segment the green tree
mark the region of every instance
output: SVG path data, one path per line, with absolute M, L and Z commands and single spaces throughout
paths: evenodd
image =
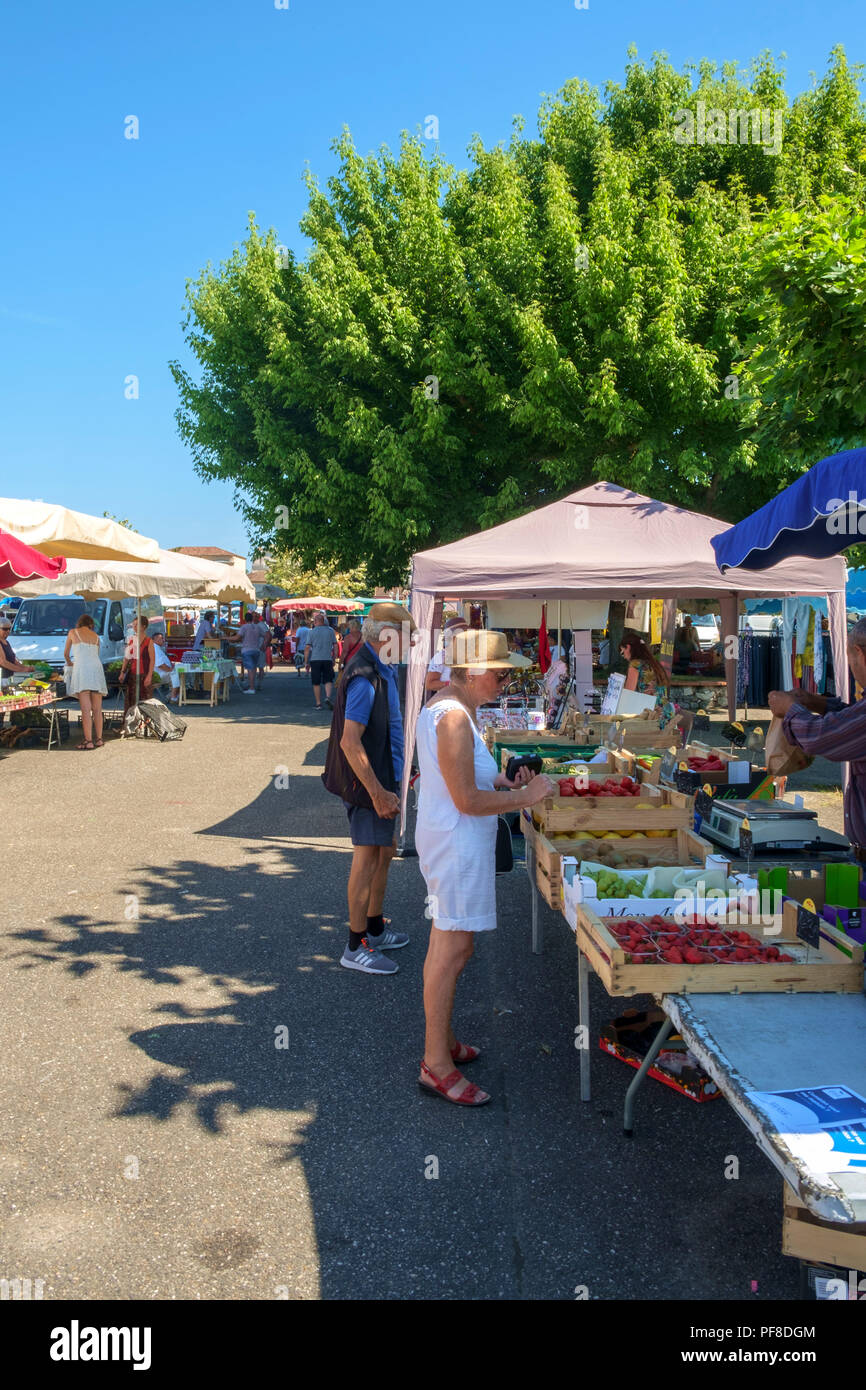
M 323 191 L 311 177 L 303 230 L 313 246 L 305 263 L 278 253 L 276 235 L 262 235 L 251 216 L 247 240 L 219 270 L 208 267 L 187 292 L 186 337 L 200 368 L 200 380 L 173 363 L 180 394 L 179 427 L 202 477 L 233 479 L 254 543 L 271 548 L 278 537 L 310 567 L 333 557 L 345 568 L 368 562 L 373 581 L 397 582 L 411 553 L 504 520 L 600 478 L 735 521 L 791 477 L 791 460 L 753 440 L 745 426 L 754 407 L 739 396 L 733 365 L 742 359 L 762 288 L 752 269 L 755 231 L 772 213 L 820 207 L 822 199 L 863 200 L 866 132 L 855 72 L 835 49 L 823 82 L 788 103 L 781 70 L 764 54 L 747 72 L 706 62 L 678 73 L 662 55 L 646 66 L 631 55 L 623 82 L 600 93 L 576 79 L 542 105 L 535 140 L 517 122 L 509 144 L 488 149 L 473 141 L 468 169 L 456 172 L 418 138 L 404 135 L 399 151 L 361 157 L 346 132 L 336 144 L 340 168 Z M 763 109 L 781 124 L 777 153 L 752 142 L 681 144 L 675 133 L 685 111 L 698 115 L 698 105 L 725 113 Z
M 749 408 L 748 424 L 765 455 L 787 459 L 792 469 L 807 467 L 824 454 L 866 444 L 866 212 L 849 198 L 822 196 L 816 209 L 785 209 L 766 220 L 755 239 L 754 283 L 758 292 L 750 308 L 755 327 L 747 346 L 751 348 L 743 368 Z
M 266 581 L 284 589 L 292 596 L 352 597 L 369 592 L 366 570 L 363 565 L 348 571 L 340 571 L 336 564 L 322 564 L 312 569 L 308 568 L 299 556 L 286 552 L 273 559 L 266 572 Z
M 122 519 L 107 510 L 104 510 L 102 516 L 116 522 L 122 526 L 137 533 L 138 534 L 137 528 L 134 527 L 128 519 Z

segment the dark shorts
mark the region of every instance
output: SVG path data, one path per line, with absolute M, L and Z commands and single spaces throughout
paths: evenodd
M 354 806 L 344 802 L 348 817 L 352 844 L 358 846 L 393 847 L 399 817 L 387 818 L 379 817 L 372 808 Z
M 329 660 L 315 660 L 310 663 L 312 685 L 319 685 L 334 682 L 334 671 L 332 662 Z

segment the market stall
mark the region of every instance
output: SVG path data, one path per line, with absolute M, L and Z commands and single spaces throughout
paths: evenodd
M 721 575 L 711 543 L 720 531 L 720 522 L 601 481 L 523 517 L 413 557 L 411 612 L 422 635 L 410 654 L 406 717 L 407 752 L 403 792 L 404 819 L 416 719 L 422 705 L 426 668 L 438 628 L 443 600 L 456 595 L 472 601 L 531 599 L 539 604 L 552 600 L 626 600 L 638 598 L 718 597 L 722 614 L 723 637 L 737 638 L 739 600 L 745 597 L 815 595 L 828 597 L 830 633 L 835 669 L 844 669 L 846 634 L 845 611 L 845 565 L 840 559 L 786 560 L 758 573 L 733 568 Z M 728 707 L 732 719 L 735 711 L 737 660 L 726 660 Z
M 221 564 L 208 561 L 177 552 L 157 549 L 157 562 L 124 561 L 73 559 L 69 561 L 66 572 L 57 579 L 31 581 L 17 585 L 14 592 L 27 596 L 76 594 L 87 599 L 133 597 L 137 599 L 154 596 L 166 602 L 200 599 L 211 600 L 215 604 L 254 598 L 254 588 L 246 576 Z M 209 691 L 207 703 L 213 703 Z

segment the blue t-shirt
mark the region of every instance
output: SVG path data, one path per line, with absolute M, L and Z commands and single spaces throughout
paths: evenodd
M 369 643 L 365 642 L 363 648 L 387 683 L 389 710 L 389 722 L 391 753 L 396 783 L 399 788 L 402 778 L 404 751 L 404 733 L 399 701 L 399 693 L 395 668 L 382 662 Z M 366 726 L 369 721 L 375 698 L 375 691 L 372 682 L 364 677 L 358 676 L 351 680 L 348 687 L 345 712 L 345 718 Z

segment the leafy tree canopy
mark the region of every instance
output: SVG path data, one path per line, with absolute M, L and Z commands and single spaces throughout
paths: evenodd
M 309 207 L 301 225 L 313 248 L 303 263 L 278 248 L 275 232 L 262 235 L 251 215 L 247 239 L 217 271 L 209 267 L 188 287 L 185 329 L 199 378 L 173 363 L 181 401 L 177 422 L 202 477 L 233 479 L 254 544 L 290 547 L 308 567 L 335 556 L 345 568 L 368 562 L 372 581 L 401 581 L 411 552 L 493 525 L 601 478 L 734 521 L 783 487 L 801 466 L 778 446 L 753 392 L 765 392 L 773 415 L 770 343 L 782 324 L 779 284 L 769 282 L 773 237 L 791 238 L 807 217 L 841 219 L 863 203 L 866 126 L 855 72 L 837 48 L 821 81 L 789 102 L 781 69 L 765 54 L 745 71 L 707 61 L 679 72 L 660 54 L 647 66 L 631 53 L 623 81 L 600 93 L 577 78 L 542 104 L 535 139 L 517 121 L 509 143 L 488 150 L 474 140 L 468 169 L 457 171 L 420 138 L 404 134 L 398 151 L 359 156 L 347 132 L 335 143 L 340 168 L 323 189 L 309 177 Z M 748 353 L 751 393 L 741 390 L 737 366 Z M 813 412 L 815 455 L 824 422 L 820 403 Z
M 366 568 L 362 565 L 348 571 L 340 571 L 335 563 L 323 563 L 310 570 L 299 556 L 290 552 L 282 552 L 271 561 L 266 572 L 266 581 L 284 589 L 292 596 L 352 597 L 369 592 Z

